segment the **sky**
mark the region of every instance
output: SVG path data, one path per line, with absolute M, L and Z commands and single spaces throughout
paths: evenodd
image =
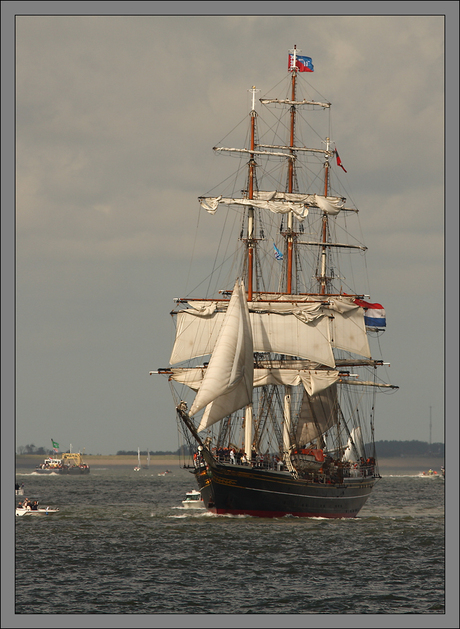
M 197 198 L 223 178 L 224 160 L 216 160 L 211 148 L 249 112 L 247 90 L 253 85 L 267 91 L 286 77 L 288 51 L 295 45 L 314 60 L 315 71 L 308 80 L 333 106 L 335 140 L 347 169 L 347 183 L 360 210 L 374 298 L 385 306 L 388 327 L 380 342 L 392 382 L 401 388 L 396 394 L 378 396 L 375 439 L 428 441 L 430 411 L 433 443 L 444 439 L 445 409 L 445 193 L 445 21 L 443 15 L 193 15 L 20 15 L 16 17 L 15 68 L 15 445 L 51 446 L 50 440 L 93 454 L 113 454 L 120 450 L 175 450 L 178 446 L 174 406 L 166 379 L 148 372 L 168 365 L 174 333 L 170 315 L 174 297 L 183 296 L 201 280 L 214 256 L 212 230 L 196 236 L 196 227 L 209 217 L 199 217 Z

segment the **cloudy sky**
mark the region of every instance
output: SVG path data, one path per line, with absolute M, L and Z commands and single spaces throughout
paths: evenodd
M 288 51 L 294 44 L 313 59 L 315 71 L 308 81 L 333 105 L 335 138 L 347 170 L 347 183 L 360 210 L 374 299 L 386 307 L 388 328 L 381 341 L 384 359 L 391 363 L 390 379 L 401 387 L 397 394 L 379 396 L 376 423 L 376 439 L 429 440 L 429 415 L 432 411 L 432 441 L 444 441 L 444 155 L 445 23 L 442 15 L 181 16 L 177 15 L 21 15 L 16 18 L 16 444 L 50 447 L 50 439 L 95 454 L 137 449 L 166 450 L 178 448 L 173 404 L 166 379 L 150 376 L 148 371 L 168 365 L 173 331 L 169 315 L 175 297 L 182 296 L 199 283 L 214 255 L 212 237 L 195 236 L 199 212 L 196 198 L 223 178 L 224 160 L 216 160 L 211 148 L 249 112 L 247 90 L 254 84 L 266 94 L 286 76 Z M 197 267 L 189 268 L 192 254 Z

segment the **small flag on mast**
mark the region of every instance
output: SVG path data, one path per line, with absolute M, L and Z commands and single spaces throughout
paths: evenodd
M 276 260 L 283 260 L 283 255 L 281 251 L 277 248 L 275 244 L 273 244 L 274 248 L 274 253 Z
M 59 448 L 59 443 L 53 441 L 55 440 L 51 439 L 52 443 L 52 446 L 55 452 L 57 453 Z
M 335 150 L 336 160 L 337 166 L 341 167 L 344 171 L 346 174 L 347 172 L 347 171 L 342 164 L 341 160 L 338 153 L 336 149 Z
M 294 62 L 294 56 L 291 52 L 289 55 L 288 69 L 290 70 L 295 67 L 300 72 L 314 72 L 314 67 L 312 63 L 312 59 L 310 57 L 298 55 L 295 56 L 295 65 Z

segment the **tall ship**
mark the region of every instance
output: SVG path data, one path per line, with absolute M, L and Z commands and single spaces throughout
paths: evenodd
M 345 193 L 345 169 L 331 136 L 331 103 L 316 94 L 307 79 L 314 70 L 312 60 L 294 47 L 288 54 L 288 70 L 281 98 L 261 97 L 255 86 L 249 89 L 249 116 L 245 115 L 243 143 L 230 146 L 225 139 L 213 151 L 236 159 L 236 169 L 221 187 L 198 198 L 203 209 L 234 231 L 234 249 L 226 236 L 213 236 L 208 245 L 219 242 L 224 250 L 206 280 L 206 294 L 177 298 L 171 314 L 175 322 L 175 338 L 169 366 L 150 372 L 168 377 L 175 405 L 177 425 L 194 460 L 191 467 L 206 508 L 213 513 L 271 517 L 284 516 L 338 518 L 355 517 L 369 497 L 379 476 L 374 440 L 376 393 L 393 391 L 399 387 L 386 383 L 387 363 L 372 356 L 371 343 L 378 347 L 387 322 L 383 305 L 373 302 L 367 288 L 354 289 L 354 262 L 363 262 L 367 247 L 351 234 L 358 225 L 358 210 Z

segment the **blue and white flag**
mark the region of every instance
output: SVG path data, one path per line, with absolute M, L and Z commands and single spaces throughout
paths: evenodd
M 295 60 L 295 66 L 294 63 L 294 55 L 291 53 L 289 56 L 288 70 L 292 70 L 293 66 L 300 72 L 314 72 L 314 67 L 312 62 L 312 58 L 305 56 L 296 55 Z
M 279 260 L 283 260 L 283 255 L 279 249 L 277 248 L 275 244 L 274 245 L 274 254 L 276 259 Z

